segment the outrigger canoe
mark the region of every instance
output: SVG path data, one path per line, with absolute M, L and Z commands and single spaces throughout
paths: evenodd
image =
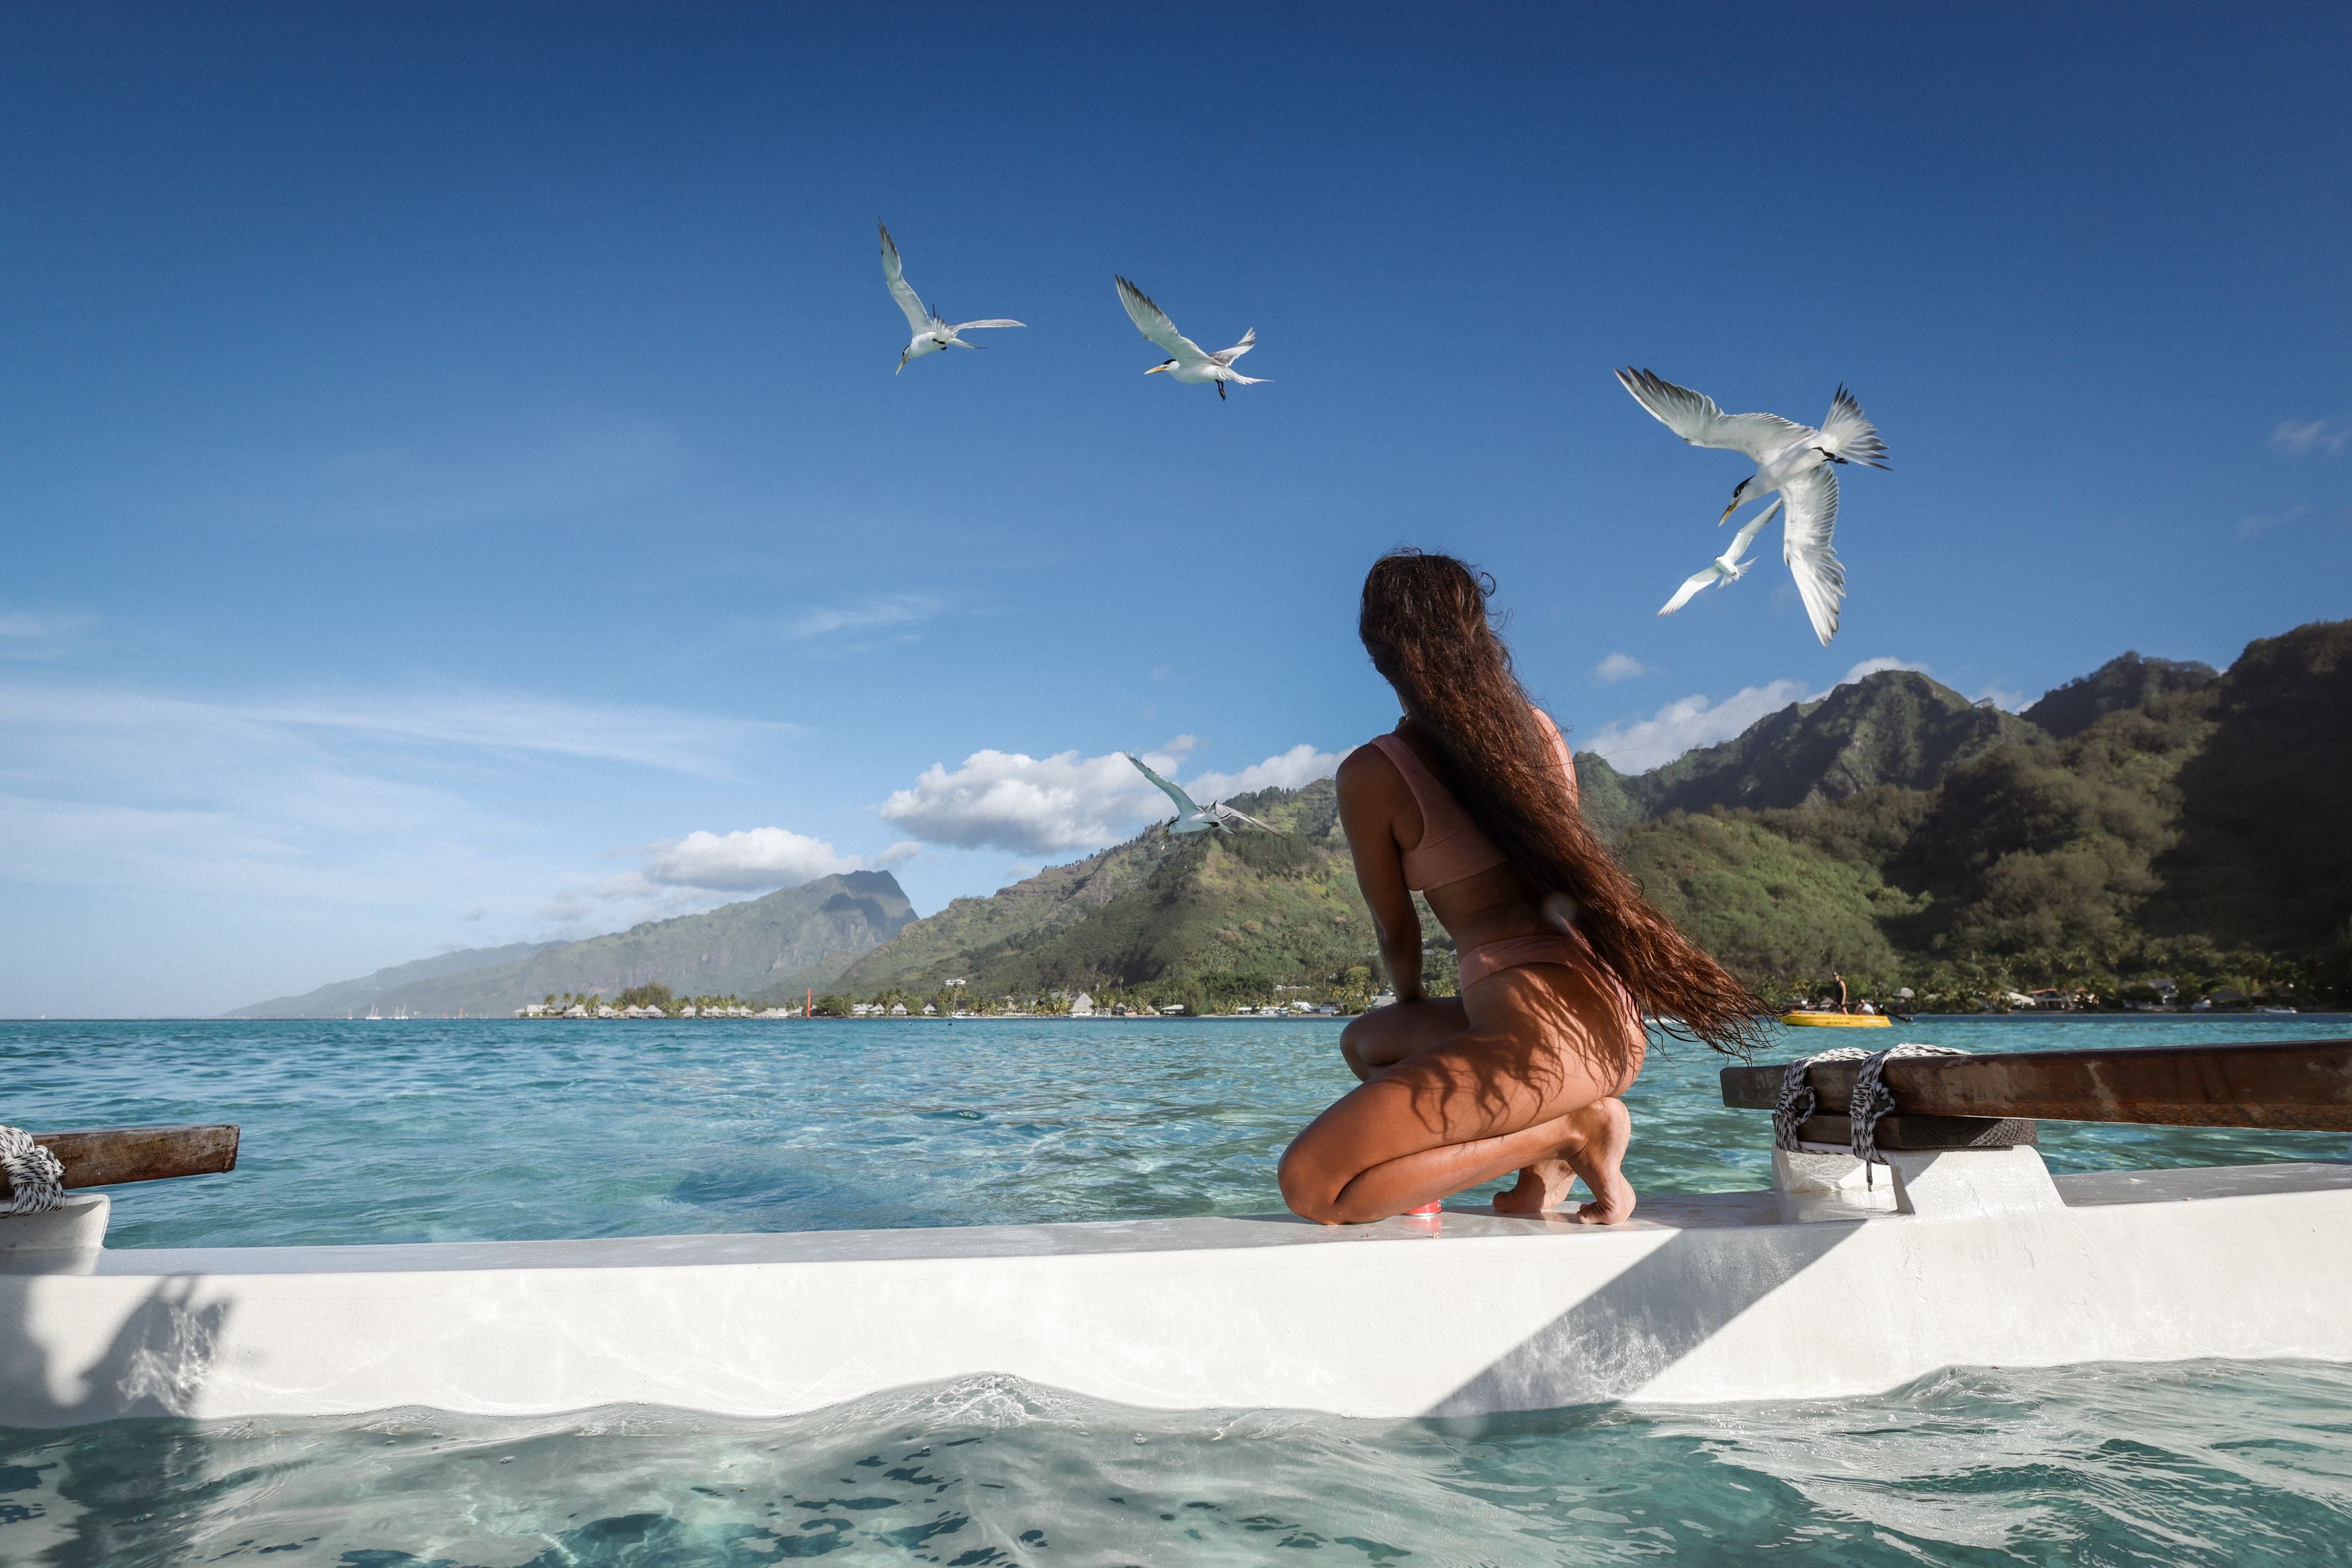
M 1890 1019 L 1883 1015 L 1825 1012 L 1799 1010 L 1781 1014 L 1780 1021 L 1786 1025 L 1806 1027 L 1853 1028 L 1889 1028 Z
M 1879 1078 L 1894 1109 L 1852 1103 L 1863 1062 L 1795 1063 L 1820 1112 L 1788 1129 L 1769 1190 L 1643 1199 L 1631 1221 L 1605 1228 L 1468 1207 L 1331 1228 L 1277 1215 L 1050 1225 L 515 1242 L 108 1250 L 106 1194 L 77 1189 L 48 1212 L 0 1217 L 0 1426 L 65 1427 L 131 1416 L 346 1416 L 400 1406 L 519 1416 L 631 1403 L 752 1416 L 799 1413 L 904 1386 L 997 1373 L 1142 1407 L 1299 1407 L 1356 1416 L 1468 1416 L 1612 1401 L 1681 1403 L 1840 1396 L 1885 1391 L 1950 1366 L 2300 1357 L 2352 1364 L 2352 1164 L 2320 1162 L 2053 1176 L 2038 1154 L 2038 1119 L 2352 1131 L 2352 1040 L 1887 1059 Z M 104 1157 L 121 1134 L 50 1141 L 75 1188 L 162 1170 Z M 1789 1065 L 1725 1069 L 1724 1103 L 1765 1112 L 1790 1084 Z M 1858 1109 L 1884 1166 L 1865 1166 L 1849 1152 Z M 224 1168 L 220 1136 L 181 1143 Z

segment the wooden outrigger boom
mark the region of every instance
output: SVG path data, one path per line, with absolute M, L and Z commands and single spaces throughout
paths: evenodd
M 2352 1039 L 2322 1041 L 2137 1047 L 1894 1059 L 1885 1065 L 1882 1082 L 1895 1097 L 1895 1118 L 1962 1117 L 2352 1132 Z M 1785 1065 L 1730 1066 L 1721 1071 L 1724 1103 L 1734 1108 L 1769 1110 L 1778 1103 Z M 1851 1099 L 1858 1061 L 1814 1062 L 1808 1072 L 1820 1106 L 1843 1106 Z
M 226 1172 L 235 1168 L 240 1130 L 235 1124 L 113 1128 L 36 1134 L 33 1140 L 57 1156 L 63 1168 L 63 1186 L 74 1189 Z M 0 1197 L 7 1196 L 11 1188 L 5 1174 L 0 1174 Z

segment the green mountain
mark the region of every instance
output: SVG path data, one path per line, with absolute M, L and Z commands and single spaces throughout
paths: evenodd
M 1372 974 L 1374 942 L 1339 826 L 1333 785 L 1323 779 L 1297 791 L 1271 789 L 1236 798 L 1234 805 L 1284 831 L 1282 836 L 1254 833 L 1172 837 L 1159 828 L 1071 865 L 1051 869 L 984 899 L 958 899 L 936 915 L 915 923 L 844 972 L 835 988 L 845 995 L 929 995 L 952 977 L 965 979 L 971 996 L 1028 996 L 1057 990 L 1126 991 L 1152 1001 L 1182 1001 L 1194 1008 L 1271 998 L 1279 986 L 1329 988 L 1358 968 L 1360 988 Z
M 1801 995 L 1833 967 L 1881 994 L 1901 983 L 1959 1004 L 1990 991 L 2059 985 L 2110 991 L 2162 976 L 2190 988 L 2292 984 L 2305 999 L 2352 990 L 2352 794 L 2341 783 L 2352 763 L 2352 622 L 2327 622 L 2255 643 L 2227 673 L 2205 681 L 2193 667 L 2129 657 L 2036 705 L 2072 733 L 2020 737 L 1958 755 L 1927 788 L 1894 780 L 1798 806 L 1668 813 L 1629 829 L 1619 849 L 1656 902 L 1753 982 L 1782 995 Z
M 915 916 L 898 881 L 887 872 L 862 872 L 833 876 L 698 915 L 642 924 L 626 931 L 577 942 L 521 949 L 520 961 L 411 977 L 368 998 L 366 1005 L 425 1013 L 502 1014 L 551 993 L 615 994 L 631 986 L 658 982 L 683 995 L 729 994 L 798 999 L 807 988 L 826 989 L 856 958 L 890 939 Z M 287 1003 L 267 1003 L 233 1016 L 339 1016 L 353 1008 L 345 1002 L 310 1012 L 287 1009 L 339 989 L 330 987 Z
M 1643 820 L 1648 811 L 1640 788 L 1643 776 L 1621 774 L 1605 758 L 1594 752 L 1580 752 L 1574 755 L 1580 808 L 1587 821 L 1602 838 L 1613 841 L 1622 837 L 1626 831 Z
M 1350 969 L 1377 974 L 1375 943 L 1339 827 L 1333 786 L 1327 779 L 1297 791 L 1266 790 L 1238 803 L 1287 834 L 1171 838 L 1158 830 L 982 898 L 961 899 L 860 959 L 841 976 L 835 989 L 852 997 L 933 995 L 950 977 L 967 981 L 967 994 L 1026 996 L 1057 989 L 1129 992 L 1148 999 L 1216 1003 L 1269 998 L 1279 986 L 1346 990 Z M 1695 932 L 1739 950 L 1750 970 L 1793 967 L 1821 951 L 1822 935 L 1892 961 L 1895 954 L 1875 918 L 1906 907 L 1876 873 L 1756 827 L 1690 826 L 1690 812 L 1759 805 L 1820 805 L 1885 787 L 1930 787 L 1958 763 L 2005 745 L 2047 745 L 2038 729 L 1908 672 L 1885 672 L 1768 717 L 1736 740 L 1690 755 L 1650 775 L 1626 777 L 1590 752 L 1577 758 L 1583 809 L 1646 877 L 1665 878 L 1688 861 L 1695 877 L 1683 902 Z M 1454 959 L 1442 930 L 1429 921 L 1433 980 L 1450 975 Z M 1704 834 L 1708 854 L 1684 853 L 1677 835 Z
M 1840 800 L 1881 785 L 1931 789 L 1955 766 L 2002 745 L 2029 744 L 2043 737 L 2034 726 L 1990 706 L 1978 706 L 1916 672 L 1885 671 L 1842 686 L 1817 701 L 1794 705 L 1759 721 L 1733 740 L 1693 752 L 1627 782 L 1629 794 L 1646 816 L 1722 808 L 1793 808 Z
M 2352 622 L 2316 624 L 2252 644 L 2220 684 L 2200 719 L 2210 726 L 2205 744 L 2185 760 L 2174 779 L 2179 803 L 2173 839 L 2151 862 L 2158 885 L 2145 913 L 2152 929 L 2177 934 L 2203 933 L 2221 943 L 2292 951 L 2329 940 L 2352 945 Z
M 1834 967 L 1866 995 L 1909 985 L 1932 1005 L 1974 1007 L 1987 993 L 2056 985 L 2116 992 L 2161 975 L 2188 991 L 2292 985 L 2298 998 L 2352 994 L 2352 622 L 2324 622 L 2253 643 L 2226 673 L 2130 653 L 2046 695 L 2021 717 L 1977 705 L 1916 672 L 1884 672 L 1764 718 L 1738 738 L 1630 777 L 1591 753 L 1578 758 L 1584 809 L 1659 906 L 1752 984 L 1779 999 L 1802 998 Z M 552 992 L 616 992 L 635 983 L 789 1003 L 811 989 L 855 998 L 928 996 L 960 979 L 971 998 L 1086 989 L 1202 1007 L 1273 998 L 1282 987 L 1359 995 L 1377 982 L 1373 941 L 1327 781 L 1235 801 L 1284 833 L 1171 837 L 1160 829 L 919 921 L 888 873 L 860 873 L 585 942 L 450 955 L 245 1010 L 243 1016 L 340 1013 L 362 1006 L 496 1014 Z M 1443 989 L 1454 968 L 1451 946 L 1429 921 L 1432 982 Z
M 362 978 L 331 983 L 301 995 L 264 1001 L 226 1015 L 232 1018 L 257 1019 L 335 1017 L 363 1009 L 409 985 L 437 980 L 481 970 L 513 966 L 556 944 L 517 943 L 499 946 L 461 950 L 381 969 Z
M 2129 651 L 2090 674 L 2057 688 L 2023 711 L 2022 716 L 2058 738 L 2071 738 L 2109 713 L 2146 708 L 2163 696 L 2202 690 L 2221 678 L 2216 671 L 2201 663 L 2149 659 Z
M 2176 977 L 2187 990 L 2292 983 L 2305 998 L 2352 987 L 2352 623 L 2321 623 L 2253 644 L 2229 672 L 2127 654 L 2034 705 L 2053 727 L 1975 704 L 1916 672 L 1884 672 L 1764 718 L 1738 738 L 1632 777 L 1589 753 L 1578 758 L 1584 809 L 1658 904 L 1750 982 L 1778 999 L 1800 998 L 1835 968 L 1864 992 L 1884 996 L 1903 984 L 1948 1006 L 1974 1007 L 1987 993 L 2062 984 L 2116 993 L 2133 980 Z M 1159 831 L 915 923 L 845 970 L 835 988 L 847 996 L 927 995 L 956 977 L 974 995 L 1118 989 L 1155 1000 L 1264 999 L 1281 985 L 1347 989 L 1349 972 L 1378 969 L 1328 780 L 1299 791 L 1267 790 L 1241 803 L 1291 834 L 1171 840 Z M 1433 922 L 1433 976 L 1450 972 L 1452 956 Z

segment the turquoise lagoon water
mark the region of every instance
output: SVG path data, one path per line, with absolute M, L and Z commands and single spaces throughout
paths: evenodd
M 1960 1368 L 1872 1399 L 1674 1410 L 1586 1409 L 1478 1422 L 1360 1422 L 1276 1410 L 1143 1414 L 998 1377 L 894 1393 L 791 1420 L 745 1421 L 632 1408 L 519 1421 L 404 1411 L 350 1420 L 111 1423 L 63 1432 L 0 1432 L 0 1563 L 171 1564 L 259 1557 L 345 1566 L 753 1563 L 823 1554 L 843 1563 L 1050 1563 L 1339 1562 L 1475 1563 L 1619 1562 L 2220 1563 L 2352 1562 L 2352 1368 L 2207 1364 L 2025 1372 Z M 38 1126 L 233 1119 L 246 1129 L 236 1174 L 116 1192 L 115 1247 L 554 1237 L 1026 1221 L 1270 1210 L 1274 1155 L 1346 1082 L 1329 1022 L 694 1022 L 0 1024 L 0 1121 Z M 1720 1107 L 1709 1052 L 1670 1046 L 1636 1087 L 1633 1180 L 1650 1193 L 1761 1186 L 1766 1118 Z M 1880 1035 L 1987 1050 L 2343 1035 L 2346 1019 L 2268 1017 L 2229 1019 L 1928 1019 Z M 2342 1136 L 2044 1126 L 2044 1155 L 2058 1170 L 2344 1156 Z

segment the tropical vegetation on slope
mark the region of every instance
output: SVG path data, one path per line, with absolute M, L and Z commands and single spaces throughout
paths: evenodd
M 2252 644 L 2228 672 L 2126 654 L 2014 716 L 1975 704 L 1916 672 L 1885 671 L 1763 718 L 1739 737 L 1632 777 L 1589 752 L 1578 758 L 1585 810 L 1662 908 L 1768 997 L 1793 1003 L 1841 971 L 1853 992 L 1885 998 L 1907 986 L 1929 1007 L 1970 1009 L 2042 988 L 2116 1001 L 2236 993 L 2304 1004 L 2352 998 L 2352 622 L 2321 622 Z M 1375 946 L 1327 781 L 1241 797 L 1234 803 L 1283 831 L 1171 837 L 1160 829 L 919 921 L 888 873 L 857 873 L 583 942 L 451 954 L 246 1010 L 249 1016 L 338 1016 L 358 1006 L 502 1013 L 554 993 L 610 994 L 633 987 L 737 992 L 761 1007 L 878 1000 L 1051 1009 L 1057 993 L 1204 1011 L 1295 998 L 1362 1005 L 1378 987 Z M 1444 933 L 1427 922 L 1430 977 L 1443 991 L 1455 970 Z
M 1886 671 L 1767 717 L 1737 739 L 1630 778 L 1591 753 L 1578 758 L 1587 809 L 1658 904 L 1767 996 L 1795 1003 L 1841 971 L 1854 993 L 1887 997 L 1908 986 L 1927 1007 L 1970 1008 L 2046 988 L 2116 1002 L 2168 981 L 2183 1000 L 2226 990 L 2309 1001 L 2343 998 L 2352 978 L 2352 623 L 2320 623 L 2253 644 L 2229 673 L 2127 654 L 2015 716 L 1969 702 L 1918 673 Z M 1289 835 L 1171 839 L 1158 831 L 915 924 L 847 968 L 836 989 L 927 993 L 954 977 L 969 994 L 1021 996 L 1060 988 L 1208 1008 L 1273 998 L 1280 988 L 1349 998 L 1377 965 L 1328 781 L 1238 802 Z M 1448 971 L 1452 956 L 1433 922 L 1433 956 Z

